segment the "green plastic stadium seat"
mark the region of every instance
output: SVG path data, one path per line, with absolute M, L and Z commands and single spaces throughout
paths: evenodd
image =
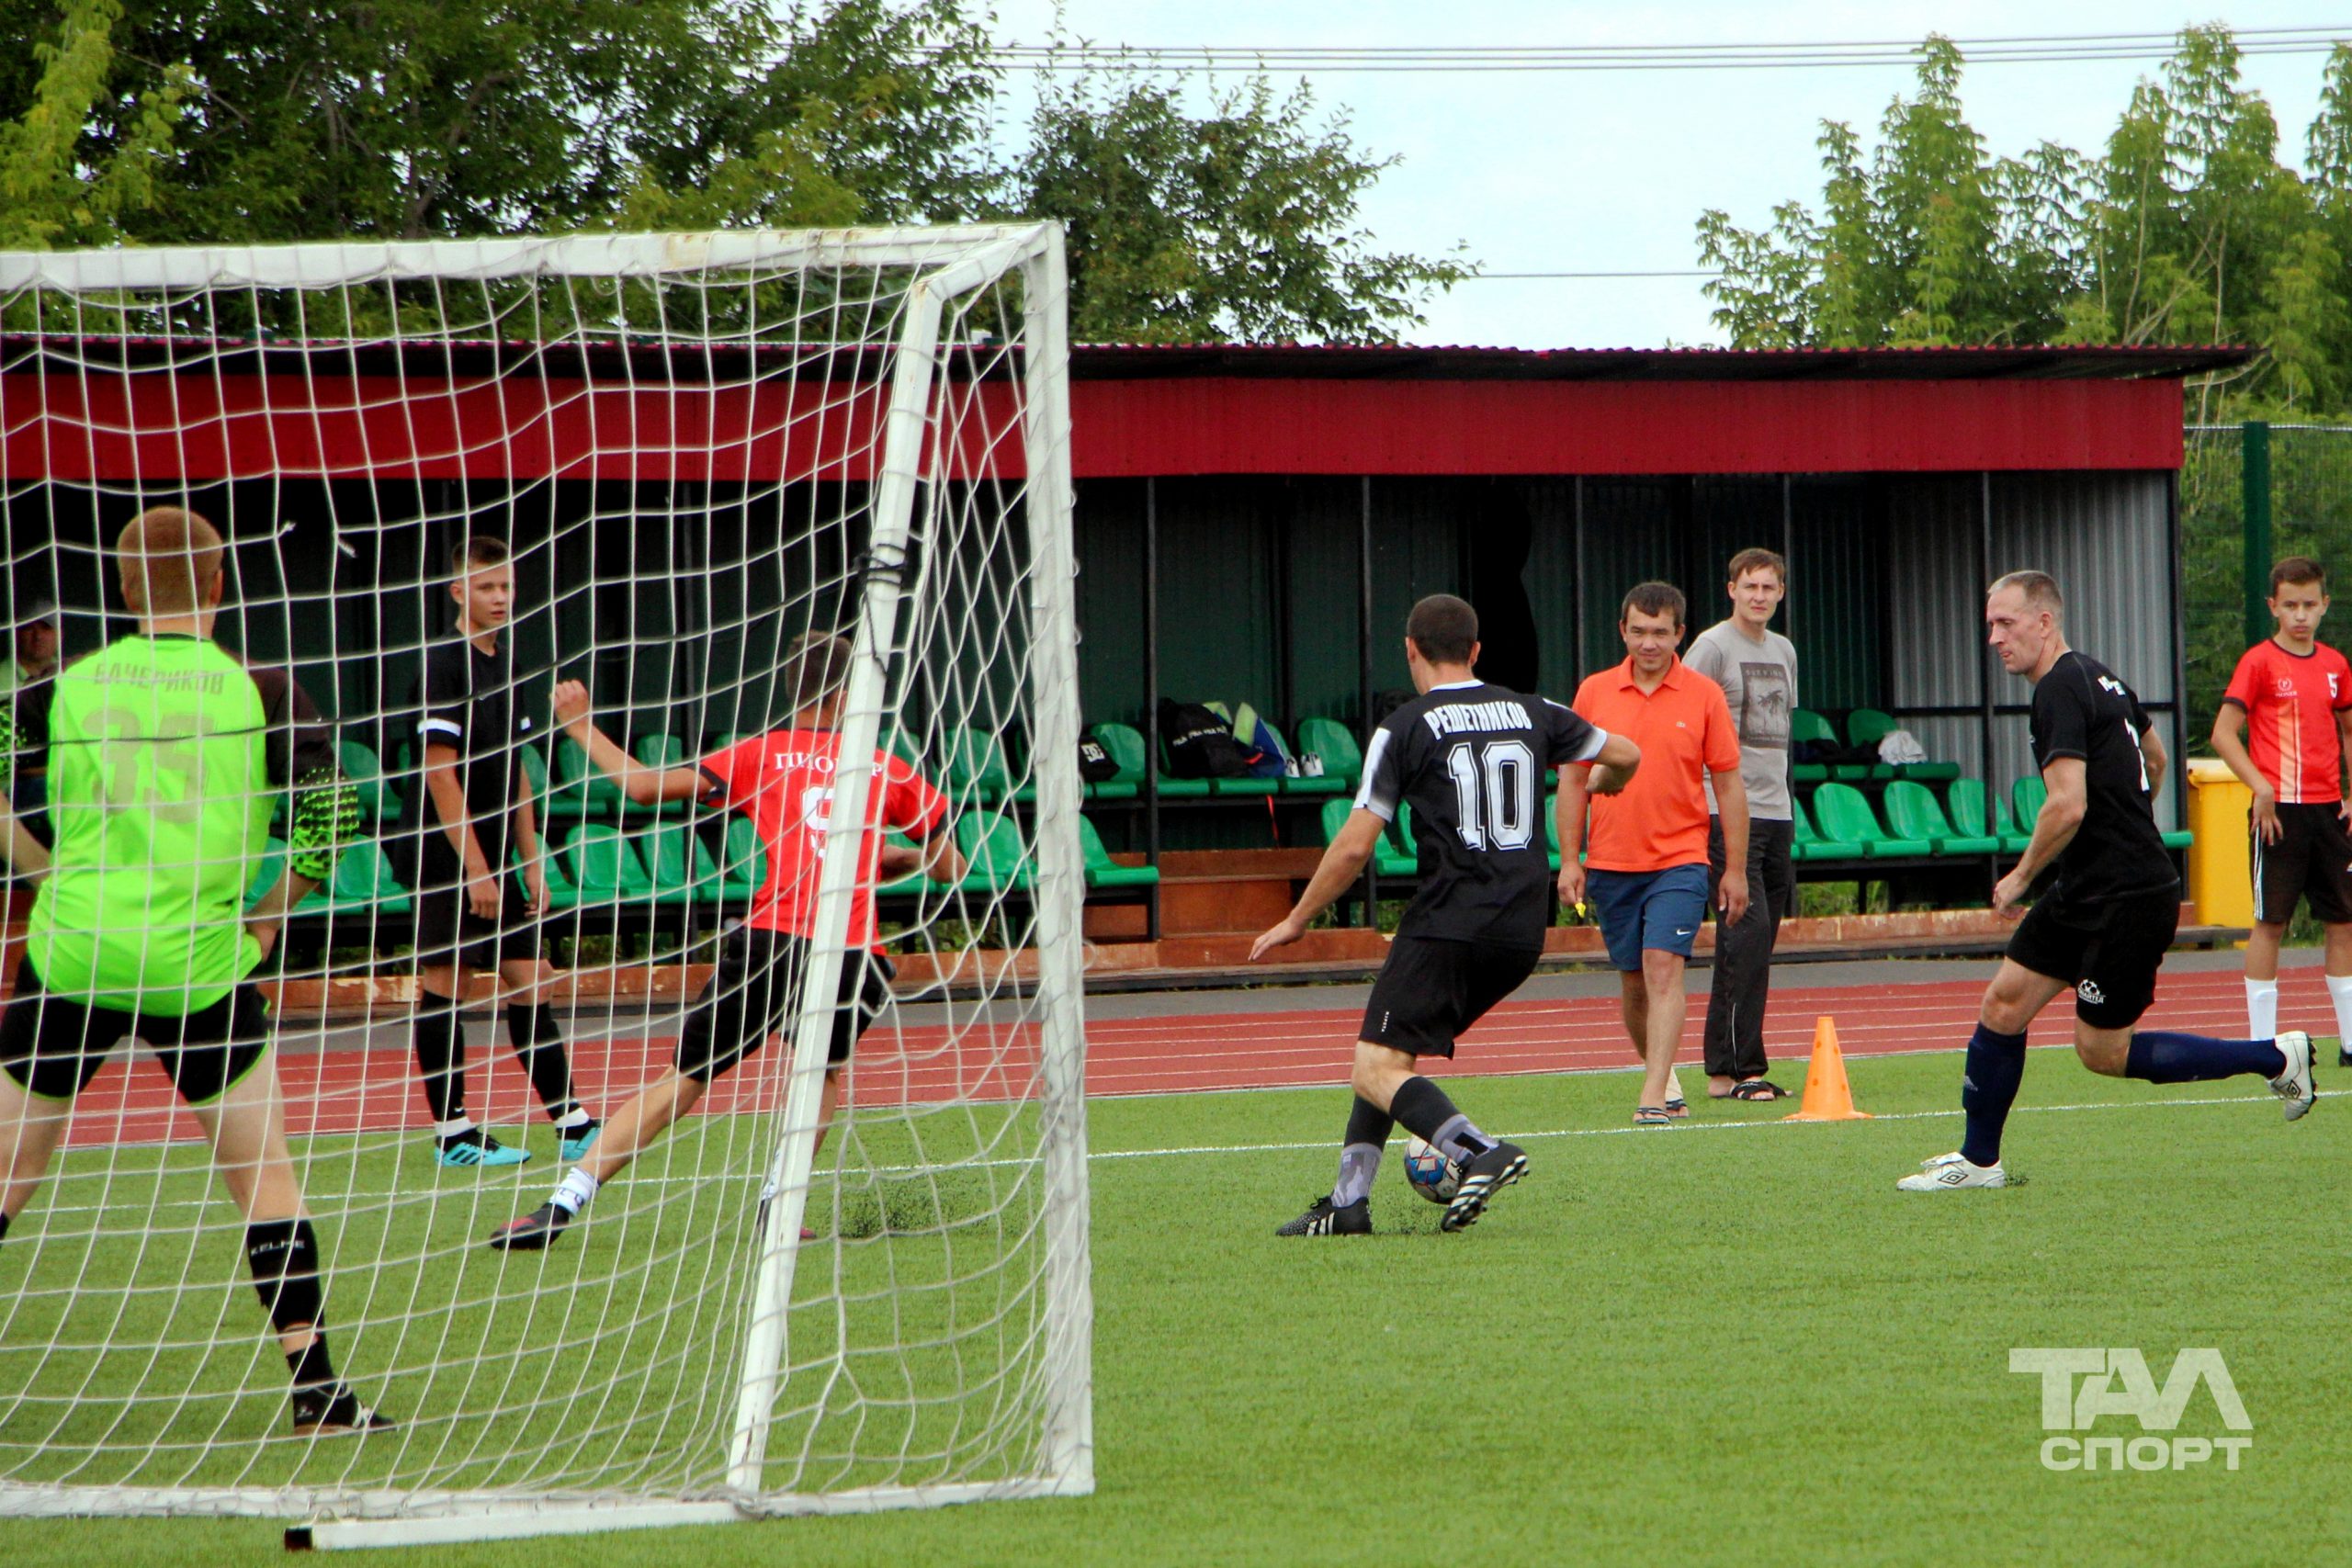
M 1962 834 L 1982 837 L 1989 833 L 1996 839 L 2000 853 L 2020 853 L 2029 842 L 2029 836 L 2016 830 L 2006 804 L 1996 803 L 1996 819 L 1989 828 L 1985 820 L 1986 795 L 1983 782 L 1970 777 L 1953 780 L 1948 786 L 1947 798 L 1950 818 Z
M 1900 779 L 1886 785 L 1883 800 L 1887 821 L 1895 833 L 1906 838 L 1927 840 L 1939 855 L 1980 855 L 1996 852 L 2000 841 L 1991 834 L 1963 834 L 1948 819 L 1941 806 L 1923 784 Z
M 958 801 L 989 803 L 1008 797 L 1012 788 L 1011 776 L 997 736 L 968 728 L 955 731 L 950 740 L 950 752 L 943 771 L 947 792 Z
M 652 878 L 629 834 L 609 823 L 587 822 L 572 827 L 565 841 L 570 874 L 577 886 L 581 902 L 593 905 L 652 902 L 657 891 Z
M 654 903 L 674 906 L 690 903 L 695 896 L 694 831 L 690 826 L 665 826 L 643 834 L 638 840 L 638 850 L 651 876 Z
M 312 890 L 295 908 L 297 915 L 329 912 L 345 915 L 373 910 L 386 914 L 407 913 L 413 905 L 393 874 L 377 841 L 365 840 L 345 848 L 337 861 L 330 881 Z
M 543 817 L 547 812 L 549 784 L 548 765 L 544 755 L 537 744 L 526 742 L 517 748 L 518 761 L 534 800 Z
M 1838 744 L 1836 733 L 1826 717 L 1809 710 L 1799 708 L 1792 710 L 1791 746 L 1810 741 L 1822 742 L 1834 746 Z M 1829 777 L 1827 765 L 1813 762 L 1793 762 L 1792 766 L 1792 778 L 1794 783 L 1818 783 Z
M 1276 781 L 1283 795 L 1296 796 L 1323 796 L 1351 795 L 1353 791 L 1347 779 L 1332 774 L 1328 768 L 1325 773 L 1317 777 L 1287 776 Z M 1268 720 L 1267 727 L 1275 736 L 1285 755 L 1295 761 L 1300 750 Z
M 582 748 L 567 735 L 555 742 L 548 807 L 549 816 L 610 818 L 617 815 L 624 801 L 616 784 L 592 764 Z
M 968 864 L 961 885 L 966 890 L 989 893 L 1030 891 L 1035 884 L 1035 864 L 1017 822 L 1009 813 L 991 814 L 974 812 L 959 819 L 955 828 L 957 843 Z
M 546 855 L 542 863 L 542 873 L 547 889 L 548 908 L 553 911 L 576 908 L 581 901 L 579 891 L 566 871 L 564 854 L 559 851 Z M 518 849 L 512 856 L 514 866 L 519 871 L 525 863 Z
M 764 884 L 768 872 L 767 857 L 752 819 L 738 813 L 729 816 L 724 838 L 721 864 L 718 867 L 719 896 L 729 902 L 752 897 Z
M 1142 736 L 1130 726 L 1107 721 L 1092 725 L 1095 736 L 1120 771 L 1114 779 L 1086 784 L 1085 793 L 1088 799 L 1100 801 L 1136 799 L 1141 794 L 1146 773 L 1145 745 Z
M 362 742 L 345 739 L 337 743 L 337 764 L 344 779 L 354 787 L 365 820 L 380 823 L 399 811 L 399 796 L 391 795 L 388 812 L 385 789 L 375 753 Z
M 656 733 L 640 736 L 632 752 L 639 761 L 650 767 L 665 769 L 687 766 L 692 761 L 682 740 L 676 736 L 665 733 Z
M 2010 794 L 2010 804 L 2015 818 L 2021 830 L 2030 835 L 2047 797 L 2047 783 L 2038 773 L 2018 778 L 2013 783 Z
M 1556 793 L 1545 795 L 1542 805 L 1550 867 L 1555 873 L 1562 869 L 1563 860 L 1558 832 L 1557 796 Z
M 1150 865 L 1129 866 L 1112 861 L 1094 825 L 1081 815 L 1078 821 L 1086 885 L 1091 888 L 1136 887 L 1157 886 L 1159 880 L 1159 869 Z
M 1847 736 L 1849 743 L 1854 746 L 1875 746 L 1887 735 L 1899 727 L 1894 718 L 1882 710 L 1865 707 L 1852 710 L 1847 718 Z
M 1792 796 L 1792 858 L 1800 862 L 1852 860 L 1861 858 L 1866 853 L 1865 845 L 1858 840 L 1825 838 L 1816 831 L 1811 815 L 1803 800 Z
M 1300 722 L 1297 739 L 1302 751 L 1315 753 L 1323 762 L 1326 779 L 1339 779 L 1342 787 L 1334 793 L 1352 795 L 1360 782 L 1363 761 L 1360 747 L 1352 732 L 1334 719 L 1309 716 Z
M 1925 839 L 1888 834 L 1860 791 L 1846 784 L 1833 782 L 1821 784 L 1813 795 L 1812 807 L 1825 837 L 1860 844 L 1866 856 L 1874 859 L 1931 854 L 1933 846 Z
M 1392 824 L 1375 839 L 1372 868 L 1376 875 L 1385 878 L 1412 878 L 1418 874 L 1418 862 L 1410 851 L 1400 852 L 1393 836 L 1396 827 Z M 1333 841 L 1355 808 L 1350 800 L 1339 798 L 1326 800 L 1321 809 L 1321 818 L 1326 845 Z M 1400 818 L 1409 827 L 1409 806 L 1400 807 Z
M 2194 841 L 2194 834 L 2187 829 L 2163 830 L 2161 836 L 2165 844 L 2168 849 L 2184 850 L 2191 847 Z

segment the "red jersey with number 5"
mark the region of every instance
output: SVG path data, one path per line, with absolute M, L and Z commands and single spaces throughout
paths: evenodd
M 704 802 L 741 811 L 752 818 L 767 857 L 766 875 L 744 923 L 752 928 L 811 937 L 834 790 L 840 737 L 833 731 L 792 728 L 747 738 L 704 758 L 698 766 L 712 785 Z M 948 825 L 945 797 L 902 759 L 876 751 L 868 785 L 866 853 L 854 889 L 847 939 L 851 946 L 875 946 L 874 889 L 885 835 L 895 830 L 925 840 Z
M 2248 750 L 2256 769 L 2272 783 L 2281 804 L 2335 803 L 2342 798 L 2342 773 L 2336 714 L 2352 705 L 2352 668 L 2341 652 L 2319 643 L 2309 655 L 2295 655 L 2270 638 L 2248 650 L 2238 664 L 2222 699 L 2247 713 Z

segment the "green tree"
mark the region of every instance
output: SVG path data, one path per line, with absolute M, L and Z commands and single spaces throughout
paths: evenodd
M 2256 342 L 2273 350 L 2254 370 L 2204 394 L 2225 392 L 2244 407 L 2329 408 L 2352 392 L 2352 330 L 2343 258 L 2352 254 L 2352 51 L 2339 45 L 2329 63 L 2320 113 L 2308 133 L 2309 179 L 2278 163 L 2277 120 L 2266 100 L 2242 85 L 2240 50 L 2225 27 L 2185 28 L 2157 77 L 2139 83 L 2098 156 L 2045 142 L 2018 158 L 1991 159 L 1962 112 L 1960 51 L 1938 37 L 1921 45 L 1917 91 L 1892 102 L 1868 154 L 1849 126 L 1826 122 L 1820 138 L 1825 173 L 1820 219 L 1802 201 L 1780 204 L 1765 230 L 1743 230 L 1721 210 L 1702 213 L 1696 229 L 1701 255 L 1721 274 L 1708 288 L 1716 321 L 1738 345 L 1918 344 Z
M 1216 97 L 1204 116 L 1187 114 L 1173 85 L 1128 74 L 1106 84 L 1081 75 L 1047 87 L 1033 119 L 1031 144 L 1018 169 L 1017 210 L 1065 222 L 1071 241 L 1071 333 L 1087 341 L 1317 340 L 1385 343 L 1421 321 L 1419 302 L 1473 272 L 1463 261 L 1379 251 L 1357 217 L 1362 196 L 1396 160 L 1373 157 L 1354 142 L 1344 110 L 1317 125 L 1312 94 L 1303 84 L 1282 98 L 1263 73 Z
M 7 73 L 17 91 L 0 127 L 0 246 L 25 249 L 116 243 L 125 236 L 125 223 L 154 205 L 158 173 L 167 159 L 188 81 L 185 71 L 169 68 L 153 73 L 136 90 L 118 84 L 113 33 L 122 16 L 119 0 L 72 0 L 56 18 L 52 36 L 28 30 L 12 35 L 35 40 Z M 102 102 L 119 131 L 108 142 L 96 141 L 88 130 Z

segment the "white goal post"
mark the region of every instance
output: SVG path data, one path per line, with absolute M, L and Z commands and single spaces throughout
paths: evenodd
M 324 1329 L 340 1375 L 399 1425 L 358 1437 L 288 1437 L 286 1371 L 243 1271 L 239 1213 L 146 1045 L 127 1043 L 80 1094 L 45 1184 L 0 1238 L 0 1516 L 258 1515 L 289 1519 L 289 1546 L 415 1544 L 1091 1492 L 1091 1314 L 1081 997 L 1083 867 L 1065 257 L 1057 224 L 0 254 L 0 496 L 11 620 L 53 604 L 72 660 L 131 632 L 107 552 L 127 519 L 158 504 L 203 513 L 228 539 L 229 587 L 216 638 L 249 666 L 288 666 L 330 725 L 364 818 L 263 971 L 293 1159 L 321 1238 Z M 831 788 L 793 809 L 812 847 L 813 922 L 776 1029 L 541 1255 L 485 1249 L 487 1233 L 540 1201 L 561 1170 L 523 1044 L 478 1010 L 467 1061 L 477 1120 L 538 1157 L 506 1169 L 445 1169 L 409 1050 L 425 886 L 400 846 L 427 831 L 423 656 L 453 637 L 451 548 L 491 536 L 512 548 L 514 618 L 499 637 L 523 727 L 495 744 L 539 829 L 498 874 L 548 893 L 529 938 L 560 967 L 533 996 L 560 1010 L 580 1104 L 603 1117 L 668 1067 L 682 1009 L 736 925 L 776 891 L 749 807 L 639 806 L 549 727 L 548 688 L 585 679 L 598 726 L 653 768 L 783 735 L 786 649 L 810 633 L 848 639 Z M 844 1069 L 838 1118 L 820 1128 L 839 994 L 876 972 L 856 924 L 869 907 L 897 976 Z M 937 791 L 963 874 L 912 868 L 889 811 L 913 787 Z M 237 869 L 259 897 L 285 856 L 283 805 Z M 628 974 L 677 969 L 685 989 L 656 998 Z

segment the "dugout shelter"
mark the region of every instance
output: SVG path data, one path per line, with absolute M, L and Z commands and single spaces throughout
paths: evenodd
M 1982 784 L 1984 832 L 2026 776 L 2026 692 L 1982 648 L 1980 592 L 1992 574 L 2028 565 L 2053 572 L 2068 593 L 2070 637 L 2133 682 L 2177 761 L 2159 817 L 2178 826 L 2184 647 L 2177 491 L 2185 378 L 2245 363 L 2242 348 L 2073 347 L 1758 351 L 1095 345 L 1074 350 L 1072 400 L 1082 714 L 1141 737 L 1141 767 L 1090 794 L 1098 834 L 1132 870 L 1170 854 L 1312 850 L 1347 779 L 1180 784 L 1151 765 L 1159 698 L 1250 703 L 1300 750 L 1304 734 L 1365 736 L 1385 692 L 1407 685 L 1397 630 L 1417 596 L 1458 592 L 1481 611 L 1487 677 L 1566 698 L 1582 674 L 1620 659 L 1615 609 L 1631 583 L 1663 577 L 1690 594 L 1694 630 L 1721 616 L 1723 562 L 1749 544 L 1779 548 L 1792 563 L 1783 628 L 1800 649 L 1803 705 L 1844 739 L 1858 714 L 1910 729 L 1938 762 L 1937 805 L 1958 811 L 1951 774 Z M 347 344 L 40 338 L 0 339 L 0 500 L 14 607 L 54 596 L 70 657 L 128 627 L 100 547 L 139 505 L 177 500 L 211 515 L 231 537 L 238 600 L 223 636 L 258 659 L 289 658 L 353 739 L 391 765 L 416 644 L 436 627 L 436 563 L 469 527 L 514 546 L 524 610 L 514 629 L 518 670 L 578 673 L 629 700 L 619 728 L 692 749 L 767 721 L 764 670 L 801 624 L 826 624 L 862 565 L 858 494 L 871 483 L 872 412 L 851 400 L 830 425 L 798 417 L 829 393 L 827 367 L 769 350 L 715 344 L 690 355 L 617 344 L 532 367 L 528 405 L 500 390 L 537 345 L 493 342 L 419 355 Z M 734 569 L 786 527 L 808 536 L 765 577 Z M 1880 777 L 1851 779 L 1899 844 Z M 934 763 L 987 769 L 986 744 L 1025 746 L 980 724 L 978 754 Z M 1013 578 L 1016 563 L 973 559 L 964 569 Z M 1851 867 L 1874 852 L 1821 858 L 1820 874 Z

